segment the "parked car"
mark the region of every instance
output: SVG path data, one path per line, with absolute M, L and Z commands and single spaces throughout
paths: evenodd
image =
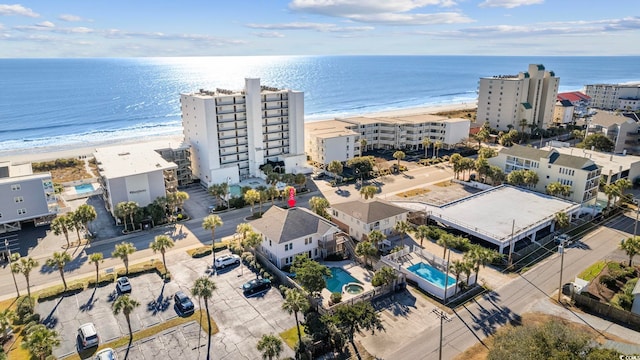
M 82 325 L 78 330 L 79 344 L 81 351 L 99 345 L 99 337 L 96 329 L 93 323 L 86 323 Z
M 124 276 L 126 277 L 119 277 L 117 280 L 116 289 L 120 294 L 131 293 L 132 289 L 132 287 L 128 277 Z
M 116 360 L 118 359 L 115 351 L 111 348 L 105 348 L 105 349 L 98 351 L 96 354 L 95 360 Z
M 268 279 L 254 279 L 250 281 L 243 284 L 243 291 L 246 296 L 253 295 L 269 290 L 271 286 L 271 281 Z
M 194 310 L 194 304 L 190 298 L 182 291 L 177 291 L 174 296 L 175 308 L 179 315 L 183 316 L 187 316 L 193 314 Z
M 240 264 L 240 260 L 241 261 L 239 256 L 234 254 L 229 254 L 231 255 L 224 255 L 216 258 L 215 265 L 216 269 L 221 268 L 223 268 L 227 266 Z

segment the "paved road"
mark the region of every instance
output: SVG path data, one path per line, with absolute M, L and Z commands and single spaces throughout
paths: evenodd
M 443 349 L 443 359 L 451 359 L 457 356 L 473 345 L 483 340 L 502 326 L 513 320 L 517 320 L 523 313 L 533 310 L 533 305 L 540 300 L 555 296 L 559 283 L 560 256 L 556 254 L 522 275 L 478 300 L 470 302 L 458 308 L 450 315 L 451 321 L 444 324 Z M 633 232 L 634 218 L 621 216 L 612 220 L 586 237 L 579 243 L 566 250 L 564 262 L 563 283 L 569 282 L 579 273 L 594 262 L 603 258 L 621 258 L 617 246 L 622 238 L 629 236 Z M 438 357 L 439 341 L 439 322 L 436 321 L 429 327 L 410 340 L 392 347 L 374 336 L 368 339 L 365 345 L 370 352 L 384 359 L 432 359 Z

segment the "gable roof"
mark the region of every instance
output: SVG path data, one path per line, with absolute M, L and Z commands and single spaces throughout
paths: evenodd
M 619 125 L 626 122 L 634 122 L 634 120 L 630 118 L 614 113 L 599 111 L 592 116 L 590 121 L 591 125 L 597 125 L 605 127 L 610 127 L 614 125 Z
M 359 200 L 341 203 L 332 205 L 331 208 L 344 213 L 368 224 L 373 223 L 388 218 L 396 216 L 401 214 L 408 213 L 408 210 L 377 199 L 370 201 L 365 201 Z
M 285 243 L 290 241 L 317 233 L 322 234 L 329 230 L 334 225 L 325 219 L 307 209 L 296 207 L 287 209 L 283 209 L 277 206 L 273 206 L 265 212 L 261 218 L 250 222 L 251 226 L 271 240 L 279 244 Z
M 511 148 L 504 148 L 499 152 L 509 155 L 522 158 L 538 161 L 543 158 L 547 158 L 550 164 L 561 166 L 574 169 L 579 169 L 589 171 L 597 170 L 597 165 L 591 160 L 585 157 L 563 154 L 554 149 L 550 150 L 543 150 L 531 147 L 514 144 Z

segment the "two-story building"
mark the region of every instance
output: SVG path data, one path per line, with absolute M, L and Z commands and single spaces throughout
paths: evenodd
M 409 210 L 379 199 L 365 201 L 361 199 L 342 203 L 334 204 L 328 210 L 333 222 L 336 223 L 341 230 L 347 233 L 353 238 L 359 241 L 365 241 L 369 233 L 375 229 L 386 235 L 392 234 L 395 225 L 400 221 L 406 221 L 408 216 Z
M 261 218 L 250 222 L 253 229 L 262 236 L 262 242 L 259 247 L 259 251 L 265 255 L 271 262 L 281 269 L 286 266 L 292 264 L 296 255 L 304 254 L 312 259 L 323 258 L 337 250 L 336 244 L 341 233 L 336 225 L 307 209 L 296 207 L 285 209 L 273 205 Z
M 23 223 L 32 222 L 35 226 L 47 224 L 56 216 L 58 208 L 57 200 L 50 172 L 33 174 L 31 163 L 14 164 L 8 162 L 0 162 L 0 233 L 20 230 Z
M 640 154 L 640 124 L 635 120 L 617 113 L 603 111 L 599 111 L 591 116 L 588 122 L 588 130 L 589 134 L 597 133 L 601 133 L 607 136 L 614 144 L 613 153 L 621 153 Z
M 553 182 L 558 182 L 571 187 L 571 194 L 567 199 L 580 204 L 588 204 L 596 201 L 601 173 L 601 168 L 593 160 L 583 157 L 564 154 L 555 149 L 545 150 L 525 146 L 515 145 L 509 148 L 503 148 L 496 157 L 488 159 L 489 163 L 499 167 L 507 174 L 515 170 L 531 170 L 537 173 L 539 181 L 532 189 L 545 194 L 547 185 Z

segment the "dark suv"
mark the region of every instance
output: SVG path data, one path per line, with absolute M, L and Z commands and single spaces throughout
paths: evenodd
M 184 316 L 188 316 L 194 313 L 194 305 L 191 299 L 182 291 L 177 291 L 174 296 L 175 308 L 179 315 Z
M 271 281 L 267 279 L 255 279 L 243 284 L 243 289 L 245 296 L 249 296 L 257 294 L 268 290 L 271 286 Z

